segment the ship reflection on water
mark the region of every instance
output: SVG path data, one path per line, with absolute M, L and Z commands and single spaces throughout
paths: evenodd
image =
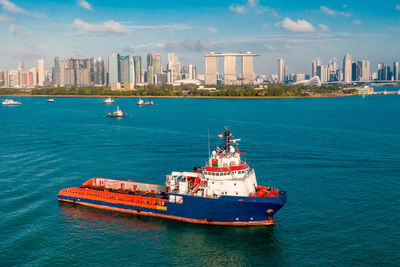
M 158 253 L 164 253 L 169 264 L 178 265 L 190 265 L 195 257 L 198 265 L 235 265 L 245 262 L 255 265 L 283 265 L 284 259 L 283 244 L 279 226 L 270 227 L 260 226 L 238 227 L 204 225 L 192 224 L 152 217 L 143 216 L 96 209 L 67 203 L 59 203 L 61 219 L 65 220 L 71 234 L 81 234 L 99 236 L 112 236 L 120 240 L 129 240 L 131 246 L 146 246 L 150 239 L 162 248 L 157 249 Z M 121 246 L 127 245 L 121 243 Z

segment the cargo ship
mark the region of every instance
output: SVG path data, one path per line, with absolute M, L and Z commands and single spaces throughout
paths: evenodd
M 79 187 L 72 187 L 60 190 L 58 194 L 58 200 L 97 208 L 141 215 L 158 217 L 186 222 L 204 224 L 246 226 L 253 225 L 275 225 L 274 215 L 287 203 L 287 193 L 277 188 L 258 185 L 255 172 L 241 157 L 244 152 L 239 151 L 237 144 L 241 139 L 234 139 L 229 128 L 225 128 L 224 133 L 219 136 L 224 140 L 210 155 L 204 167 L 196 167 L 190 172 L 173 172 L 167 176 L 165 185 L 152 184 L 102 178 L 93 178 L 85 182 Z

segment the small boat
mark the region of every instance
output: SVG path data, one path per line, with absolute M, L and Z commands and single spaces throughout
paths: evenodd
M 107 99 L 103 100 L 103 103 L 107 104 L 111 104 L 116 102 L 111 98 L 109 96 Z
M 109 113 L 108 112 L 107 117 L 123 117 L 127 114 L 126 113 L 121 111 L 117 105 L 117 110 L 112 113 Z
M 4 105 L 21 105 L 21 102 L 18 102 L 11 99 L 6 99 L 1 103 Z
M 137 103 L 138 106 L 153 105 L 155 104 L 151 101 L 152 102 L 144 102 L 140 97 L 139 100 Z
M 55 100 L 53 99 L 47 99 L 46 102 L 55 102 Z

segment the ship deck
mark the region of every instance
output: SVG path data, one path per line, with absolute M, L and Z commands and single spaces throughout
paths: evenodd
M 166 193 L 162 193 L 160 194 L 153 192 L 149 192 L 137 190 L 131 191 L 133 190 L 115 189 L 105 188 L 101 186 L 96 186 L 90 185 L 92 186 L 85 186 L 80 188 L 85 188 L 102 192 L 106 192 L 122 194 L 127 195 L 137 196 L 153 198 L 160 199 L 168 199 L 168 197 Z

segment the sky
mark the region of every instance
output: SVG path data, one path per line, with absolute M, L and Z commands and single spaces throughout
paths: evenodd
M 161 53 L 164 69 L 167 62 L 167 53 L 177 53 L 182 64 L 197 64 L 199 73 L 204 73 L 204 54 L 212 51 L 219 52 L 244 52 L 251 51 L 262 55 L 254 59 L 255 73 L 269 75 L 277 73 L 277 62 L 279 58 L 284 58 L 290 73 L 310 73 L 312 59 L 319 57 L 326 66 L 331 58 L 336 58 L 340 67 L 344 56 L 348 52 L 354 60 L 366 59 L 371 61 L 371 71 L 375 71 L 379 62 L 393 65 L 394 60 L 400 60 L 400 0 L 373 1 L 369 0 L 318 1 L 314 0 L 305 1 L 237 0 L 226 1 L 196 0 L 168 0 L 137 1 L 133 0 L 89 0 L 43 1 L 0 0 L 0 69 L 17 69 L 18 60 L 24 60 L 26 69 L 36 66 L 39 58 L 46 58 L 46 69 L 51 70 L 55 55 L 61 58 L 74 57 L 80 58 L 95 57 L 102 57 L 106 59 L 110 53 L 117 52 L 123 55 L 140 55 L 144 66 L 146 53 Z

